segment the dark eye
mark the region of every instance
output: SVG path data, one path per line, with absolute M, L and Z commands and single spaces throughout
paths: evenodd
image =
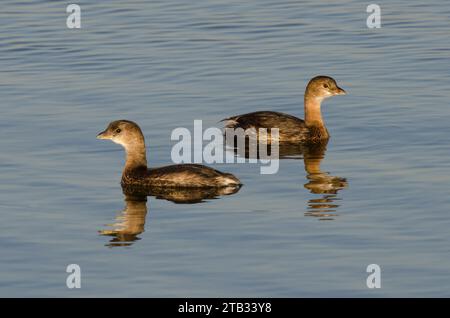
M 325 88 L 329 88 L 329 85 L 327 84 L 323 84 L 324 89 Z
M 116 130 L 115 132 L 117 133 L 117 134 L 121 132 L 121 129 L 119 128 L 117 129 Z

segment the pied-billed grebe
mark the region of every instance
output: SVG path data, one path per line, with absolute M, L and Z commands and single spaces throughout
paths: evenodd
M 145 140 L 141 130 L 137 124 L 131 121 L 125 120 L 119 120 L 110 123 L 106 130 L 98 134 L 97 139 L 109 139 L 125 148 L 126 154 L 126 162 L 122 176 L 122 185 L 134 185 L 146 187 L 174 187 L 193 188 L 216 187 L 241 186 L 240 180 L 231 174 L 222 172 L 202 165 L 194 164 L 182 164 L 166 166 L 152 169 L 147 168 Z
M 304 98 L 304 102 L 305 120 L 284 113 L 268 111 L 261 111 L 230 117 L 223 120 L 226 121 L 226 128 L 256 129 L 257 133 L 259 128 L 279 128 L 279 142 L 315 142 L 329 139 L 329 134 L 322 119 L 321 108 L 321 102 L 326 98 L 337 95 L 345 95 L 346 93 L 342 88 L 338 87 L 336 82 L 333 78 L 326 76 L 316 76 L 310 80 L 306 88 Z M 267 138 L 267 143 L 271 142 L 271 138 Z

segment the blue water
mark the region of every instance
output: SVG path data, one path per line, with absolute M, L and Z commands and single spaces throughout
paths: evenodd
M 450 296 L 450 107 L 450 7 L 447 1 L 381 1 L 382 28 L 367 29 L 367 2 L 343 0 L 328 4 L 315 1 L 232 0 L 196 1 L 76 1 L 82 8 L 82 29 L 71 30 L 66 27 L 65 1 L 2 1 L 0 43 L 1 148 L 0 157 L 0 296 L 52 297 L 107 296 L 195 297 L 406 296 Z M 316 191 L 312 191 L 303 158 L 281 160 L 279 173 L 261 176 L 258 164 L 218 164 L 213 167 L 237 175 L 245 185 L 237 193 L 196 204 L 179 204 L 149 196 L 147 202 L 127 209 L 119 182 L 124 155 L 120 146 L 94 138 L 112 120 L 124 118 L 138 122 L 145 134 L 150 166 L 171 164 L 171 131 L 179 126 L 192 129 L 194 119 L 202 119 L 204 127 L 221 126 L 216 122 L 228 116 L 259 110 L 276 110 L 303 117 L 303 92 L 308 79 L 319 74 L 332 75 L 349 94 L 327 100 L 322 108 L 331 138 L 321 164 Z M 114 243 L 115 236 L 103 236 L 123 221 L 135 226 L 135 233 L 126 245 Z M 73 263 L 82 267 L 81 289 L 66 288 L 66 266 Z M 366 267 L 373 262 L 381 267 L 381 289 L 366 288 Z

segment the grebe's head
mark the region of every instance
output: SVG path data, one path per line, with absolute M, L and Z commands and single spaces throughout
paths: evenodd
M 144 138 L 141 130 L 139 126 L 135 123 L 131 121 L 125 120 L 118 120 L 110 123 L 106 129 L 106 130 L 102 132 L 97 135 L 97 139 L 107 139 L 111 140 L 116 143 L 122 145 L 126 150 L 135 146 L 141 146 L 144 142 Z
M 346 95 L 346 91 L 339 87 L 334 79 L 330 77 L 326 76 L 316 76 L 310 80 L 306 88 L 305 95 L 322 99 L 337 95 Z

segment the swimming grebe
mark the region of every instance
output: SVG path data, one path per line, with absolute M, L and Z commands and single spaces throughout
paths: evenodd
M 145 140 L 141 130 L 137 124 L 131 121 L 125 120 L 119 120 L 110 123 L 106 130 L 98 134 L 97 139 L 109 139 L 125 148 L 126 154 L 126 161 L 121 180 L 122 185 L 134 185 L 148 187 L 156 187 L 160 186 L 169 187 L 199 188 L 216 187 L 241 186 L 240 180 L 231 174 L 221 172 L 205 166 L 197 164 L 182 164 L 166 166 L 152 169 L 147 168 Z
M 342 88 L 338 87 L 336 82 L 333 78 L 326 76 L 316 76 L 310 80 L 306 88 L 304 96 L 304 104 L 305 120 L 284 113 L 269 111 L 261 111 L 230 117 L 223 120 L 226 121 L 226 128 L 242 128 L 246 130 L 250 128 L 256 129 L 257 133 L 259 128 L 279 128 L 279 142 L 316 142 L 329 139 L 329 135 L 321 114 L 321 102 L 326 98 L 337 95 L 345 95 L 346 93 Z M 272 142 L 269 136 L 267 143 Z

